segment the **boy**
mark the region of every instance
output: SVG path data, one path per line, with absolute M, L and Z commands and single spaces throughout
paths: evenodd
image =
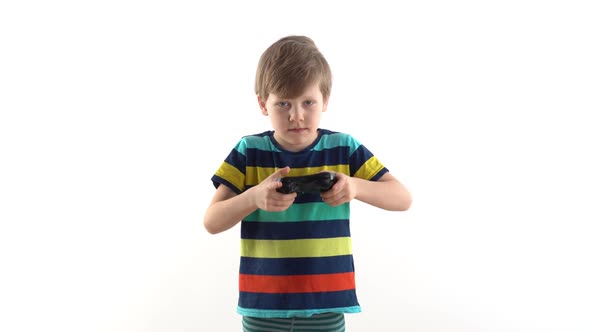
M 355 290 L 354 267 L 351 249 L 349 221 L 349 201 L 356 199 L 380 208 L 393 211 L 406 211 L 411 205 L 411 195 L 368 150 L 350 135 L 319 128 L 321 113 L 326 111 L 332 83 L 330 67 L 311 39 L 304 36 L 289 36 L 276 41 L 261 56 L 256 74 L 255 91 L 262 114 L 268 117 L 274 130 L 243 137 L 232 150 L 212 178 L 216 191 L 204 217 L 204 227 L 213 234 L 230 229 L 241 221 L 241 255 L 239 277 L 239 297 L 237 310 L 243 317 L 243 331 L 295 331 L 312 328 L 316 331 L 345 331 L 344 313 L 360 312 Z M 336 180 L 331 189 L 318 193 L 279 193 L 282 177 L 314 174 L 322 171 L 335 172 Z

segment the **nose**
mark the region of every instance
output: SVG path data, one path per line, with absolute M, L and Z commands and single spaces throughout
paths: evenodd
M 302 107 L 295 105 L 291 108 L 291 109 L 289 113 L 289 120 L 294 122 L 303 121 L 304 117 L 304 111 Z

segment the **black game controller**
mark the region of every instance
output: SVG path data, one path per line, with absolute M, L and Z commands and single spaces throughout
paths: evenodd
M 326 191 L 330 189 L 336 181 L 336 173 L 328 171 L 324 171 L 311 175 L 297 176 L 285 177 L 281 178 L 282 186 L 276 190 L 281 193 L 287 194 L 295 192 L 298 193 L 318 193 Z

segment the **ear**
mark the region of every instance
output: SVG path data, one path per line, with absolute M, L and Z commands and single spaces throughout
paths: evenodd
M 263 115 L 268 116 L 268 111 L 266 107 L 266 103 L 258 94 L 257 96 L 257 100 L 260 108 Z
M 329 98 L 326 98 L 324 101 L 323 105 L 322 112 L 326 112 L 327 110 L 327 109 Z

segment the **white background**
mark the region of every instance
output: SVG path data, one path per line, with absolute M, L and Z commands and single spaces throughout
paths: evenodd
M 236 313 L 239 227 L 215 236 L 206 233 L 200 221 L 214 189 L 209 178 L 241 136 L 269 129 L 268 119 L 260 115 L 252 88 L 258 56 L 275 40 L 291 33 L 312 36 L 332 66 L 334 77 L 333 94 L 321 127 L 351 133 L 371 150 L 411 191 L 415 201 L 409 212 L 386 212 L 354 201 L 352 227 L 361 314 L 346 316 L 349 331 L 590 331 L 589 211 L 589 170 L 590 14 L 581 1 L 460 1 L 355 2 L 299 1 L 220 1 L 210 4 L 191 1 L 2 1 L 0 11 L 0 331 L 114 331 L 119 332 L 240 331 L 240 318 Z

